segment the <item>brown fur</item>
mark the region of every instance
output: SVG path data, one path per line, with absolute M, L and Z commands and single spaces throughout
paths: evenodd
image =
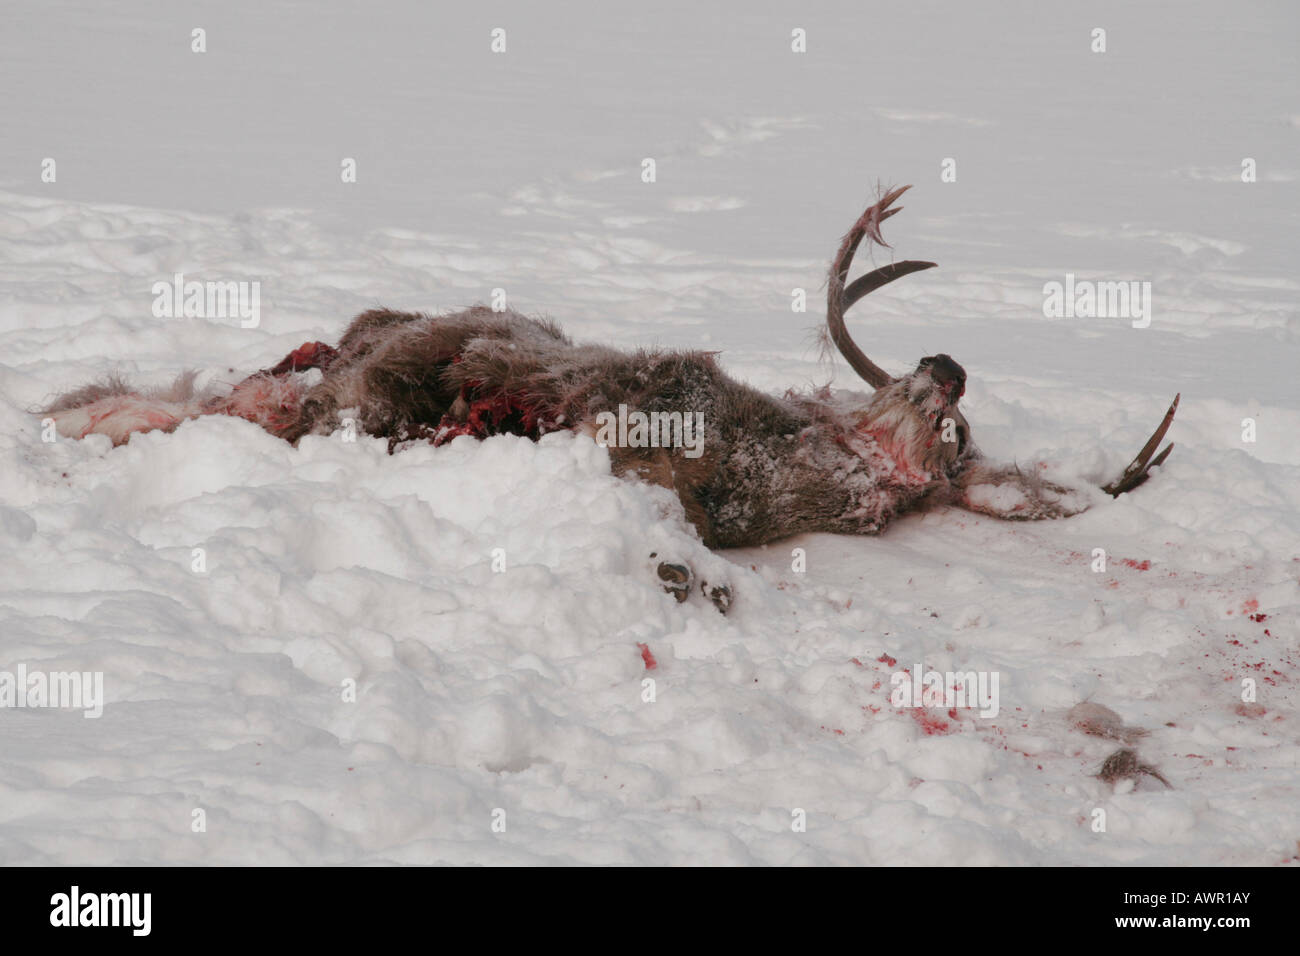
M 343 410 L 354 410 L 361 430 L 396 442 L 430 436 L 467 421 L 473 403 L 501 395 L 516 396 L 538 420 L 532 435 L 567 427 L 595 435 L 597 415 L 625 406 L 643 412 L 704 413 L 703 455 L 689 458 L 682 448 L 610 448 L 614 473 L 652 482 L 675 491 L 688 519 L 711 548 L 762 544 L 802 532 L 877 534 L 898 514 L 936 500 L 1007 518 L 1041 518 L 1073 513 L 1087 504 L 1069 501 L 1070 492 L 1009 467 L 985 464 L 972 444 L 954 394 L 932 378 L 931 364 L 947 356 L 925 358 L 914 372 L 879 389 L 865 405 L 853 406 L 827 392 L 775 398 L 726 376 L 710 352 L 665 350 L 624 351 L 572 343 L 553 323 L 479 306 L 443 317 L 372 309 L 352 321 L 320 383 L 302 393 L 295 376 L 253 375 L 225 397 L 194 393 L 192 375 L 184 375 L 171 390 L 139 395 L 117 378 L 64 395 L 44 411 L 59 420 L 61 432 L 79 437 L 98 431 L 124 442 L 131 431 L 173 427 L 198 413 L 224 413 L 242 416 L 295 443 L 305 434 L 329 434 L 339 426 Z M 143 399 L 167 403 L 161 418 L 149 420 L 113 404 Z M 977 491 L 1010 487 L 1013 494 L 981 498 Z M 945 422 L 955 425 L 953 440 L 942 440 Z M 525 432 L 515 420 L 494 430 Z
M 1021 517 L 1047 517 L 1049 487 L 1009 470 L 965 469 L 979 458 L 963 432 L 959 440 L 941 440 L 943 420 L 960 414 L 923 367 L 877 392 L 865 407 L 849 408 L 828 394 L 772 397 L 735 381 L 720 369 L 712 353 L 670 350 L 622 352 L 601 346 L 575 346 L 551 323 L 479 307 L 445 316 L 373 311 L 358 316 L 341 339 L 340 356 L 321 383 L 307 393 L 299 420 L 284 436 L 294 442 L 307 433 L 328 434 L 339 425 L 341 409 L 355 409 L 360 427 L 369 434 L 399 439 L 437 434 L 438 427 L 464 420 L 470 403 L 486 395 L 521 395 L 543 422 L 542 430 L 574 427 L 594 435 L 597 415 L 623 406 L 644 412 L 704 413 L 704 451 L 700 458 L 687 458 L 682 448 L 613 448 L 612 470 L 673 489 L 707 545 L 719 547 L 759 544 L 802 532 L 876 533 L 898 514 L 935 495 L 959 503 L 971 483 L 1014 481 L 1033 499 Z

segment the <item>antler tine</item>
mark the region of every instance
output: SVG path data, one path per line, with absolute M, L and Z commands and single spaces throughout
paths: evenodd
M 1103 486 L 1104 492 L 1116 497 L 1139 486 L 1149 478 L 1149 469 L 1163 464 L 1174 447 L 1172 443 L 1167 446 L 1153 459 L 1152 457 L 1169 428 L 1173 420 L 1181 398 L 1180 392 L 1175 397 L 1159 426 L 1133 460 L 1115 481 Z
M 912 186 L 907 185 L 889 191 L 875 203 L 868 207 L 845 236 L 837 253 L 832 270 L 842 284 L 846 281 L 851 262 L 862 239 L 866 237 L 884 247 L 889 248 L 880 231 L 880 223 L 905 208 L 890 209 L 891 204 Z
M 906 275 L 927 269 L 937 267 L 937 263 L 917 260 L 906 260 L 880 267 L 854 280 L 843 293 L 843 309 L 845 313 L 862 298 L 884 285 Z
M 867 208 L 843 239 L 832 265 L 828 289 L 827 326 L 831 339 L 852 368 L 866 381 L 877 389 L 893 382 L 892 377 L 868 358 L 850 337 L 844 322 L 844 315 L 851 306 L 863 297 L 881 286 L 910 273 L 934 267 L 935 263 L 909 260 L 884 266 L 858 278 L 846 289 L 845 284 L 852 260 L 864 237 L 884 247 L 888 247 L 880 231 L 880 223 L 903 209 L 889 207 L 908 189 L 909 185 L 890 190 L 874 204 Z
M 1171 443 L 1165 447 L 1161 453 L 1152 460 L 1148 466 L 1148 471 L 1150 468 L 1160 466 L 1172 451 L 1174 447 L 1174 443 Z

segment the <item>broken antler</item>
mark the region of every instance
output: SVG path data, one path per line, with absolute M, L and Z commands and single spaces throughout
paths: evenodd
M 843 239 L 832 265 L 828 287 L 827 328 L 831 339 L 852 368 L 873 387 L 880 388 L 893 381 L 892 377 L 868 358 L 851 338 L 845 325 L 844 316 L 854 303 L 876 289 L 902 276 L 937 266 L 932 262 L 909 260 L 883 266 L 860 277 L 846 288 L 845 284 L 852 260 L 863 237 L 884 247 L 888 247 L 880 232 L 880 223 L 903 209 L 889 206 L 911 186 L 903 186 L 888 192 L 876 203 L 867 208 Z
M 1161 423 L 1137 455 L 1116 480 L 1103 486 L 1103 490 L 1114 497 L 1134 489 L 1146 481 L 1149 476 L 1149 468 L 1161 465 L 1175 446 L 1170 442 L 1153 460 L 1152 456 L 1171 425 L 1181 397 L 1180 392 L 1172 402 Z

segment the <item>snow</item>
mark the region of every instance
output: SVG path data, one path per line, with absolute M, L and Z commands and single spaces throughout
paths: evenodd
M 1295 7 L 1260 3 L 1226 24 L 1217 4 L 900 7 L 754 5 L 738 17 L 670 1 L 643 8 L 498 4 L 490 14 L 411 2 L 368 8 L 134 5 L 130 17 L 76 0 L 12 10 L 0 44 L 6 135 L 0 148 L 0 668 L 104 673 L 104 716 L 46 707 L 0 710 L 0 863 L 1275 864 L 1295 859 L 1300 831 L 1300 723 L 1295 710 L 1300 593 L 1300 395 L 1297 390 Z M 874 539 L 819 535 L 711 556 L 675 521 L 668 493 L 612 478 L 606 451 L 582 435 L 467 440 L 387 454 L 383 440 L 308 437 L 295 449 L 237 418 L 208 417 L 113 448 L 104 436 L 44 443 L 36 405 L 113 369 L 153 387 L 194 366 L 202 383 L 235 383 L 307 341 L 335 341 L 353 314 L 376 305 L 439 311 L 508 293 L 512 307 L 556 318 L 578 342 L 715 348 L 731 374 L 774 392 L 828 380 L 811 341 L 830 254 L 879 181 L 917 183 L 884 231 L 898 255 L 941 263 L 872 296 L 848 320 L 864 350 L 893 372 L 943 350 L 969 371 L 964 411 L 991 458 L 1051 462 L 1050 477 L 1082 484 L 1114 476 L 1181 391 L 1173 456 L 1141 490 L 1062 522 L 1006 523 L 950 509 L 905 518 Z M 915 668 L 1000 675 L 1000 714 L 890 707 L 891 675 Z M 1044 318 L 1043 284 L 1077 278 L 1153 283 L 1151 328 L 1112 318 Z M 261 283 L 261 320 L 154 317 L 151 286 L 175 275 Z M 1094 777 L 1118 742 L 1082 733 L 1068 715 L 1088 701 L 1149 732 L 1132 744 L 1175 788 L 1146 776 L 1112 787 Z M 652 551 L 729 578 L 737 599 L 725 618 L 699 596 L 680 606 L 654 584 Z M 491 27 L 508 29 L 508 52 L 489 53 Z M 338 181 L 344 156 L 358 158 L 358 183 Z M 208 29 L 208 53 L 190 53 L 192 27 Z M 808 53 L 789 52 L 793 27 L 808 29 Z M 809 314 L 790 313 L 793 288 L 808 290 Z M 940 161 L 957 158 L 958 182 L 939 182 Z M 1105 55 L 1088 50 L 1095 26 L 1109 30 Z M 1239 181 L 1244 156 L 1259 162 L 1258 183 Z M 57 159 L 57 182 L 40 182 L 41 158 Z M 640 181 L 642 158 L 657 159 L 657 182 Z

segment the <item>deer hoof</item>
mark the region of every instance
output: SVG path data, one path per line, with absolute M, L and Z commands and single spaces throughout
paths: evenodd
M 679 604 L 685 602 L 690 592 L 693 576 L 689 566 L 665 561 L 658 564 L 657 575 L 663 585 L 665 592 L 672 595 Z
M 701 585 L 701 592 L 710 600 L 720 613 L 726 615 L 732 603 L 732 591 L 728 585 L 710 585 L 702 580 Z

